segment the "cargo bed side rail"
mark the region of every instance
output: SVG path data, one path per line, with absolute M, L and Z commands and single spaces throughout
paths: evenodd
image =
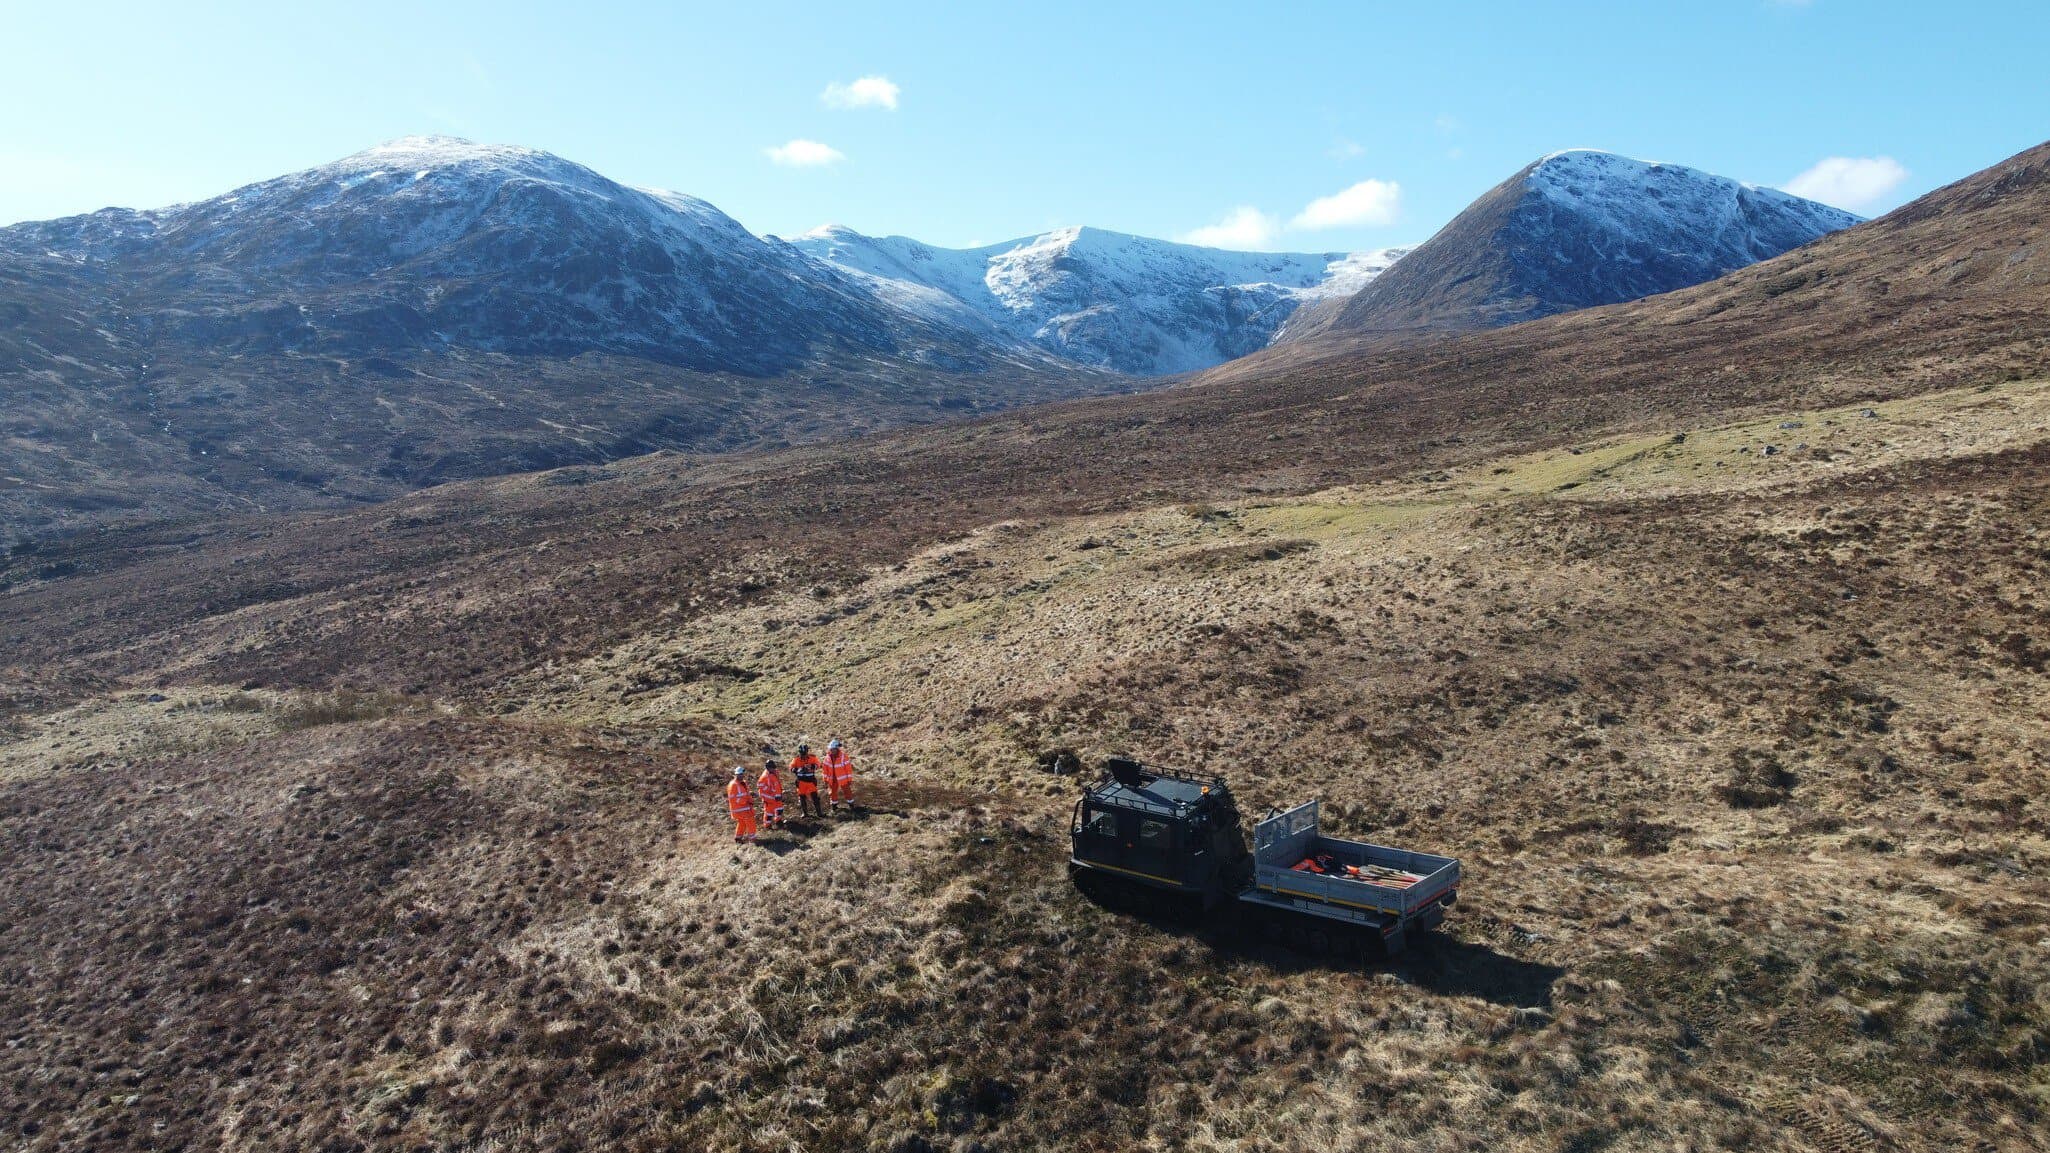
M 1292 866 L 1306 855 L 1309 847 L 1318 835 L 1320 801 L 1313 800 L 1257 822 L 1254 839 L 1256 862 L 1261 865 L 1279 865 L 1285 868 Z

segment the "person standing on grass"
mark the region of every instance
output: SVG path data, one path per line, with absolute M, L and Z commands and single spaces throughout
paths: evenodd
M 764 826 L 769 829 L 781 828 L 783 824 L 783 787 L 775 760 L 771 758 L 764 761 L 764 767 L 756 783 L 756 790 L 760 800 Z
M 824 761 L 824 771 L 830 803 L 834 809 L 852 808 L 852 760 L 838 737 L 829 740 Z
M 819 782 L 821 766 L 819 758 L 810 751 L 808 742 L 800 741 L 797 754 L 792 760 L 789 766 L 795 778 L 800 804 L 800 814 L 810 816 L 816 808 L 816 815 L 822 818 L 825 814 L 824 802 L 819 793 Z
M 753 843 L 756 838 L 756 819 L 755 798 L 746 781 L 744 766 L 734 766 L 733 778 L 727 789 L 729 812 L 735 822 L 736 828 L 734 839 L 736 844 Z

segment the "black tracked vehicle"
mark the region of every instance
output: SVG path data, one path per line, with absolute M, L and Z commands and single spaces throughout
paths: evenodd
M 1077 801 L 1071 824 L 1070 876 L 1085 895 L 1108 907 L 1181 919 L 1237 917 L 1246 927 L 1306 951 L 1392 955 L 1403 950 L 1410 935 L 1437 925 L 1457 897 L 1461 866 L 1452 858 L 1320 835 L 1317 800 L 1260 819 L 1249 852 L 1235 801 L 1226 782 L 1169 772 L 1125 758 L 1111 758 L 1103 778 Z

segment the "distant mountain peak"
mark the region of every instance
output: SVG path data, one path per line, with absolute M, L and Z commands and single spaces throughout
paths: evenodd
M 345 159 L 405 156 L 486 157 L 507 154 L 533 156 L 546 156 L 551 154 L 522 146 L 482 144 L 464 137 L 441 134 L 415 134 L 390 139 L 371 146 Z
M 1670 187 L 1693 186 L 1732 196 L 1741 191 L 1763 199 L 1804 206 L 1817 217 L 1834 216 L 1844 222 L 1837 227 L 1846 227 L 1865 219 L 1852 213 L 1774 189 L 1667 162 L 1645 160 L 1598 149 L 1577 148 L 1552 152 L 1528 167 L 1526 180 L 1532 187 L 1581 190 L 1593 184 L 1629 193 L 1664 185 Z
M 1638 299 L 1710 280 L 1860 222 L 1858 216 L 1815 202 L 1676 164 L 1646 161 L 1596 149 L 1568 149 L 1543 156 L 1485 194 L 1393 270 L 1364 289 L 1329 322 L 1332 329 L 1380 333 L 1443 332 L 1495 327 L 1569 310 Z
M 350 192 L 418 195 L 423 191 L 452 197 L 489 197 L 505 183 L 527 181 L 603 201 L 634 202 L 638 196 L 692 219 L 698 224 L 738 231 L 741 227 L 707 201 L 665 189 L 622 185 L 588 167 L 547 151 L 518 146 L 483 144 L 453 135 L 420 135 L 389 140 L 324 165 L 237 190 L 223 200 L 266 189 L 331 182 Z M 657 207 L 643 202 L 638 205 L 643 211 Z
M 868 237 L 842 226 L 827 224 L 791 241 L 809 255 L 861 278 L 881 295 L 918 314 L 977 328 L 1014 345 L 1133 375 L 1161 375 L 1202 369 L 1267 346 L 1302 305 L 1352 293 L 1386 268 L 1404 249 L 1359 253 L 1248 253 L 1176 243 L 1088 226 L 1070 226 L 979 248 L 946 250 L 903 237 Z
M 1557 150 L 1546 154 L 1533 163 L 1532 170 L 1577 170 L 1598 169 L 1612 164 L 1623 167 L 1669 167 L 1664 162 L 1639 159 L 1609 150 L 1583 147 Z
M 846 236 L 861 236 L 853 229 L 844 225 L 829 222 L 806 231 L 793 239 L 800 240 L 820 240 Z
M 392 139 L 296 175 L 307 175 L 331 172 L 387 169 L 402 173 L 453 167 L 472 170 L 494 169 L 530 175 L 568 176 L 581 182 L 612 183 L 592 170 L 551 153 L 521 146 L 481 144 L 461 137 L 438 135 L 420 135 Z
M 567 356 L 590 352 L 630 355 L 685 369 L 767 376 L 788 372 L 838 352 L 977 363 L 990 346 L 975 335 L 932 330 L 783 244 L 764 240 L 704 201 L 670 192 L 630 188 L 549 152 L 442 136 L 393 139 L 323 165 L 244 186 L 210 199 L 149 212 L 113 212 L 0 230 L 0 253 L 13 249 L 117 269 L 127 283 L 162 285 L 177 327 L 197 344 L 235 347 L 243 356 L 318 349 L 330 355 L 399 354 L 446 345 L 499 353 Z

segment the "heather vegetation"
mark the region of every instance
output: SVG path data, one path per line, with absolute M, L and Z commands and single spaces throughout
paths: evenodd
M 0 1113 L 19 1148 L 1437 1149 L 2043 1149 L 2050 1078 L 2050 778 L 2050 393 L 2040 206 L 2050 166 L 2040 149 L 1885 220 L 1694 291 L 1401 352 L 1324 344 L 1231 369 L 1197 386 L 823 449 L 703 462 L 645 457 L 567 485 L 543 475 L 445 487 L 373 509 L 100 534 L 9 559 L 0 710 Z M 1083 901 L 1062 872 L 1077 773 L 1116 751 L 1228 775 L 1248 812 L 1322 795 L 1335 830 L 1458 855 L 1468 884 L 1446 925 L 1393 963 L 1335 963 L 1209 924 L 1155 923 Z M 732 845 L 721 789 L 734 762 L 802 734 L 848 738 L 864 810 Z
M 2050 837 L 2038 806 L 2050 692 L 2004 640 L 2040 628 L 2043 565 L 2050 385 L 2031 383 L 1819 412 L 1489 461 L 1426 479 L 1229 504 L 989 526 L 849 583 L 782 592 L 507 682 L 463 717 L 377 694 L 127 696 L 24 736 L 46 759 L 8 792 L 9 903 L 24 909 L 6 996 L 39 1023 L 8 1050 L 27 1146 L 172 1142 L 325 1146 L 1026 1148 L 1057 1132 L 1073 1147 L 1511 1146 L 1914 1147 L 1955 1140 L 2034 1148 L 2050 1019 L 2039 981 Z M 1338 828 L 1457 852 L 1472 880 L 1449 925 L 1399 962 L 1360 969 L 1210 928 L 1136 921 L 1081 901 L 1060 870 L 1074 782 L 1058 759 L 1131 749 L 1229 774 L 1255 806 L 1323 794 Z M 718 764 L 754 737 L 806 728 L 862 734 L 865 812 L 733 848 L 722 833 Z M 1760 455 L 1795 420 L 1808 450 Z M 111 760 L 101 731 L 139 742 Z

